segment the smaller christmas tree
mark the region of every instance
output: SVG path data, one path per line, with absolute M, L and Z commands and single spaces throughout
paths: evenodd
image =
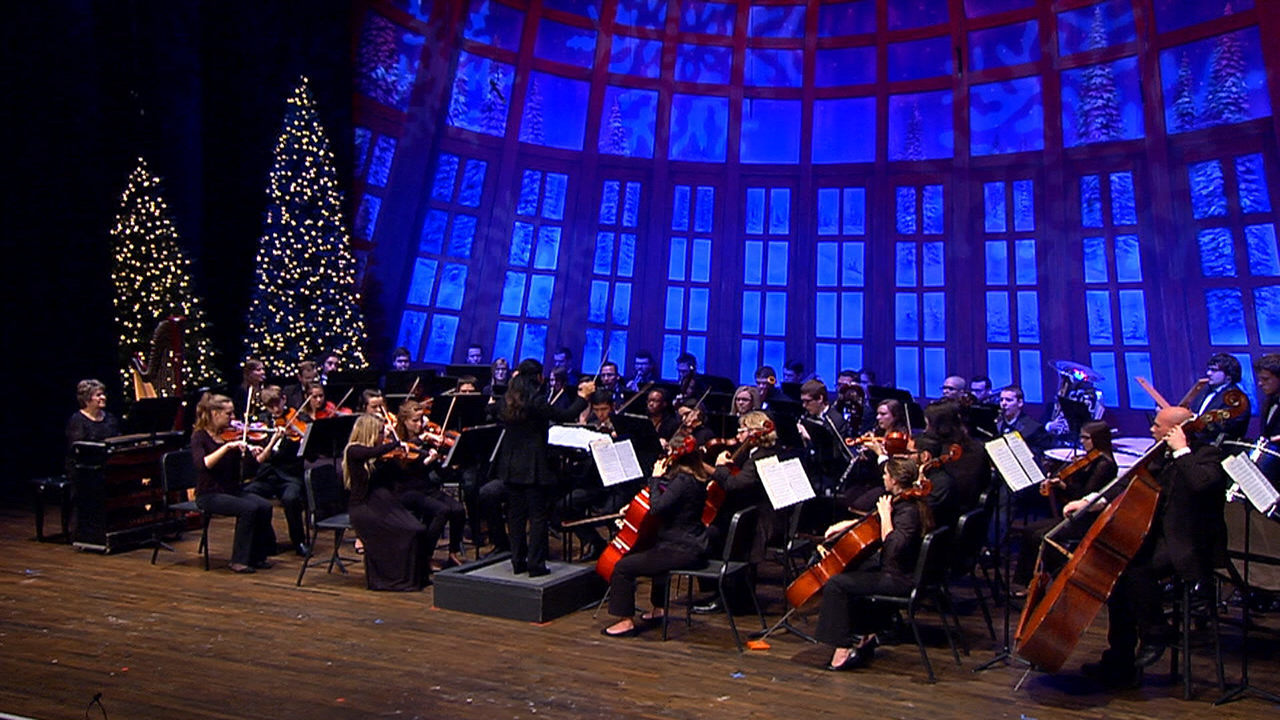
M 616 98 L 611 107 L 608 119 L 609 135 L 607 153 L 615 155 L 630 156 L 630 146 L 628 140 L 628 132 L 623 120 L 622 110 Z
M 1249 119 L 1249 105 L 1248 92 L 1245 80 L 1245 65 L 1242 45 L 1237 33 L 1227 33 L 1217 37 L 1210 61 L 1210 75 L 1205 110 L 1211 124 L 1237 123 Z M 1231 5 L 1227 4 L 1223 15 L 1232 15 Z
M 1174 132 L 1187 132 L 1197 128 L 1199 121 L 1199 113 L 1194 95 L 1194 79 L 1191 71 L 1189 58 L 1185 52 L 1181 56 L 1177 78 L 1174 85 L 1172 93 L 1174 97 Z
M 504 72 L 499 64 L 495 61 L 490 61 L 486 95 L 479 109 L 482 132 L 498 137 L 502 137 L 506 134 L 507 112 L 507 99 L 503 90 Z
M 113 254 L 112 273 L 115 316 L 118 328 L 122 377 L 126 387 L 130 386 L 132 357 L 140 354 L 144 364 L 153 364 L 153 351 L 170 353 L 169 346 L 152 348 L 153 332 L 161 322 L 171 317 L 181 317 L 180 330 L 182 345 L 181 386 L 186 389 L 214 385 L 220 382 L 214 348 L 209 338 L 209 326 L 200 300 L 193 288 L 190 262 L 178 243 L 178 235 L 161 192 L 159 178 L 150 172 L 144 160 L 139 159 L 136 167 L 129 176 L 113 230 Z M 172 392 L 174 377 L 168 359 L 164 361 L 168 374 L 157 388 L 163 395 Z
M 525 142 L 537 144 L 544 144 L 545 140 L 544 136 L 543 99 L 539 89 L 538 79 L 535 75 L 528 82 L 528 98 L 526 102 L 526 111 L 520 139 Z
M 918 161 L 924 159 L 923 144 L 923 119 L 918 105 L 913 104 L 911 115 L 909 119 L 903 144 L 903 159 L 909 161 Z

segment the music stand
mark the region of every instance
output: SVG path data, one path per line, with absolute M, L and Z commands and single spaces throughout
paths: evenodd
M 802 384 L 797 382 L 783 382 L 778 385 L 783 393 L 792 398 L 799 398 L 801 395 L 801 388 Z
M 967 408 L 968 424 L 974 437 L 983 438 L 995 438 L 998 434 L 998 420 L 1000 412 L 998 407 L 980 404 L 973 404 Z
M 156 435 L 174 430 L 183 405 L 181 397 L 155 397 L 136 400 L 125 419 L 125 427 L 129 434 L 144 434 L 151 435 L 153 439 Z
M 774 424 L 774 429 L 778 437 L 778 446 L 784 448 L 792 448 L 803 447 L 803 439 L 799 433 L 797 426 L 798 419 L 803 413 L 796 404 L 792 403 L 777 402 L 772 404 L 767 413 L 772 419 Z
M 437 397 L 433 402 L 429 416 L 431 421 L 443 426 L 447 415 L 449 419 L 448 426 L 443 429 L 458 429 L 487 424 L 485 412 L 489 397 L 481 394 L 461 394 Z
M 1087 404 L 1061 395 L 1058 399 L 1059 406 L 1069 426 L 1069 431 L 1074 439 L 1078 439 L 1082 426 L 1093 418 Z
M 446 368 L 445 374 L 451 377 L 456 378 L 469 375 L 476 378 L 476 390 L 490 384 L 492 377 L 492 366 L 483 364 L 450 364 Z
M 732 412 L 732 395 L 727 393 L 720 393 L 712 391 L 708 393 L 703 402 L 704 411 L 708 413 L 714 412 L 721 413 L 728 413 Z
M 435 377 L 437 373 L 433 370 L 427 369 L 419 370 L 389 371 L 382 378 L 381 387 L 386 397 L 404 399 L 415 385 L 419 388 L 425 387 L 424 384 L 427 378 Z
M 359 415 L 351 413 L 314 421 L 308 426 L 301 443 L 299 454 L 304 460 L 312 461 L 324 457 L 336 460 L 340 459 Z
M 700 378 L 703 382 L 705 387 L 714 392 L 733 394 L 738 386 L 729 378 L 721 376 L 707 375 L 701 375 Z
M 1026 666 L 1029 674 L 1032 664 L 1012 652 L 1011 635 L 1011 608 L 1013 597 L 1011 578 L 1012 568 L 1012 553 L 1009 547 L 1009 532 L 1012 526 L 1013 508 L 1017 494 L 1037 485 L 1032 483 L 1020 488 L 1016 486 L 1014 478 L 1006 477 L 1003 473 L 992 471 L 1003 480 L 996 492 L 1007 491 L 1009 496 L 1004 503 L 1003 514 L 998 510 L 991 515 L 995 523 L 994 535 L 997 539 L 996 548 L 1003 556 L 1005 596 L 1003 614 L 1003 628 L 1002 647 L 991 660 L 976 667 L 973 672 L 978 673 L 1000 665 L 1007 666 L 1014 662 L 1021 663 Z M 1029 468 L 1024 468 L 1028 473 L 1030 478 Z
M 654 462 L 662 453 L 662 445 L 656 429 L 649 417 L 625 414 L 613 416 L 612 420 L 614 428 L 620 439 L 630 439 L 637 455 L 643 458 L 651 458 Z M 652 468 L 651 463 L 648 469 Z
M 456 439 L 442 463 L 446 467 L 465 467 L 473 465 L 479 465 L 490 458 L 495 451 L 503 429 L 500 424 L 474 426 L 462 431 Z
M 705 412 L 704 425 L 710 428 L 715 434 L 716 438 L 730 438 L 736 435 L 738 428 L 738 416 L 723 412 Z

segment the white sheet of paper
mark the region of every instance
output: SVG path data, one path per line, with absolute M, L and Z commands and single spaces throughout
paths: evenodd
M 1233 455 L 1222 461 L 1222 466 L 1229 476 L 1238 483 L 1253 506 L 1260 512 L 1265 514 L 1275 507 L 1280 495 L 1263 474 L 1253 461 L 1244 454 Z
M 1030 448 L 1019 432 L 1015 431 L 1004 436 L 1015 457 L 1027 475 L 1036 483 L 1043 478 L 1043 474 Z
M 589 447 L 601 477 L 603 487 L 609 487 L 643 477 L 635 452 L 630 440 L 615 443 L 607 436 L 601 437 L 599 433 L 593 433 L 598 437 L 590 443 Z
M 1013 492 L 1018 492 L 1034 484 L 1035 480 L 1031 478 L 1018 460 L 1013 450 L 1005 438 L 1008 436 L 1001 436 L 985 443 L 985 447 L 989 456 L 1003 479 Z
M 582 426 L 573 426 L 553 425 L 548 428 L 548 444 L 561 447 L 566 447 L 581 450 L 588 450 L 592 442 L 601 437 L 601 433 Z
M 756 467 L 769 500 L 775 510 L 780 510 L 802 502 L 815 496 L 814 490 L 801 462 L 796 457 L 782 462 L 775 455 L 756 460 Z

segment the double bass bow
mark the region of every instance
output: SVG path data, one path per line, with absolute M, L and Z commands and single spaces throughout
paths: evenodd
M 1147 466 L 1168 448 L 1163 439 L 1154 444 L 1132 468 L 1102 491 L 1097 497 L 1104 497 L 1109 489 L 1127 481 L 1127 486 L 1100 514 L 1074 551 L 1068 552 L 1053 542 L 1052 536 L 1072 519 L 1066 519 L 1046 535 L 1015 635 L 1016 654 L 1044 671 L 1057 672 L 1071 655 L 1083 634 L 1109 597 L 1119 577 L 1142 546 L 1152 524 L 1162 489 Z M 1224 408 L 1203 413 L 1180 423 L 1184 431 L 1194 431 L 1212 423 L 1225 421 L 1242 414 L 1248 406 L 1244 393 L 1234 389 L 1223 394 Z M 1044 553 L 1047 545 L 1067 555 L 1068 560 L 1056 576 L 1050 577 L 1044 568 Z

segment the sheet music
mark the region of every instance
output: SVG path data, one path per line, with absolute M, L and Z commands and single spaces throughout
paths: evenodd
M 582 426 L 551 425 L 548 430 L 548 444 L 561 447 L 566 447 L 585 451 L 590 449 L 593 442 L 601 437 L 601 433 Z
M 1020 432 L 1015 431 L 1003 436 L 1017 460 L 1029 477 L 1033 478 L 1033 482 L 1038 482 L 1043 478 L 1043 474 L 1030 448 Z
M 756 467 L 770 502 L 775 510 L 784 509 L 816 496 L 812 484 L 798 458 L 794 458 L 780 462 L 775 455 L 756 460 Z
M 1259 512 L 1266 515 L 1275 507 L 1280 495 L 1250 458 L 1242 453 L 1233 455 L 1222 461 L 1222 466 L 1229 476 L 1238 484 L 1248 499 Z
M 1002 477 L 1013 492 L 1018 492 L 1037 483 L 1039 478 L 1033 478 L 1019 460 L 1018 454 L 1007 439 L 1011 435 L 1004 435 L 987 442 L 984 445 L 990 458 Z M 1021 447 L 1029 449 L 1023 440 Z
M 607 436 L 601 437 L 599 433 L 591 433 L 598 438 L 590 443 L 589 448 L 596 463 L 604 487 L 615 486 L 644 476 L 630 439 L 615 443 Z

